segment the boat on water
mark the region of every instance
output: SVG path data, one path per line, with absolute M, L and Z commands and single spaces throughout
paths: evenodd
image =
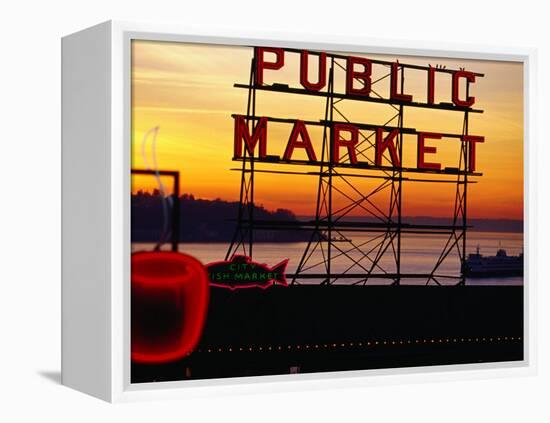
M 473 277 L 493 277 L 498 276 L 503 277 L 522 276 L 524 267 L 523 252 L 516 256 L 508 256 L 505 249 L 499 248 L 495 256 L 485 256 L 480 253 L 479 247 L 477 247 L 476 253 L 469 254 L 467 259 L 462 266 L 462 272 L 464 276 Z
M 344 236 L 333 236 L 330 238 L 331 242 L 352 242 L 352 240 L 351 239 Z M 321 234 L 320 239 L 324 241 L 328 241 L 328 236 L 324 234 Z

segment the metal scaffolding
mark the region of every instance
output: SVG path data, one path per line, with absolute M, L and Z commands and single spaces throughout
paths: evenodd
M 376 91 L 379 83 L 391 76 L 390 68 L 395 62 L 374 59 L 370 62 L 388 68 L 388 73 L 371 82 L 371 95 L 367 97 L 340 93 L 335 91 L 335 73 L 346 70 L 348 56 L 326 52 L 328 66 L 327 89 L 315 91 L 279 84 L 257 85 L 255 76 L 257 47 L 251 62 L 249 83 L 233 85 L 249 91 L 245 118 L 249 129 L 253 131 L 259 120 L 256 114 L 257 91 L 264 91 L 300 95 L 325 97 L 325 114 L 320 120 L 304 121 L 306 125 L 322 127 L 323 132 L 321 160 L 313 162 L 305 160 L 285 160 L 277 156 L 260 157 L 244 149 L 242 157 L 232 159 L 241 162 L 240 200 L 235 232 L 226 254 L 226 260 L 236 253 L 253 256 L 255 231 L 282 230 L 305 231 L 309 237 L 295 272 L 287 276 L 296 284 L 305 282 L 327 284 L 341 283 L 352 284 L 366 284 L 370 281 L 385 280 L 398 285 L 405 279 L 425 280 L 426 284 L 458 283 L 464 285 L 465 278 L 461 270 L 452 273 L 440 271 L 444 261 L 458 258 L 460 270 L 466 258 L 467 222 L 467 189 L 472 177 L 482 175 L 469 170 L 469 147 L 467 142 L 469 114 L 484 111 L 447 103 L 432 104 L 384 98 Z M 404 126 L 404 113 L 410 107 L 449 111 L 463 114 L 463 124 L 461 133 L 440 133 L 445 138 L 460 139 L 458 167 L 447 167 L 439 170 L 403 167 L 403 136 L 409 134 L 418 134 L 417 129 Z M 318 178 L 314 218 L 305 221 L 259 220 L 254 217 L 255 173 L 268 173 L 313 176 Z M 403 186 L 407 183 L 440 183 L 453 185 L 455 189 L 454 210 L 448 225 L 416 224 L 403 222 L 402 209 L 404 195 Z M 431 271 L 419 273 L 403 273 L 402 268 L 402 234 L 430 235 L 445 234 L 446 241 Z M 339 164 L 332 161 L 331 130 L 336 123 L 349 123 L 359 128 L 360 141 L 356 146 L 357 155 L 361 156 L 362 162 L 351 164 L 349 154 L 344 154 Z M 381 125 L 386 130 L 399 129 L 396 144 L 401 167 L 378 165 L 366 153 L 375 149 L 373 138 Z M 342 103 L 351 101 L 360 101 L 387 105 L 393 116 L 382 125 L 350 121 L 342 109 Z M 397 63 L 400 89 L 403 94 L 406 70 L 412 69 L 428 71 L 431 67 Z M 294 119 L 267 116 L 267 122 L 294 123 Z M 301 166 L 299 171 L 280 170 L 281 164 Z M 361 241 L 349 239 L 349 233 L 361 233 Z M 437 68 L 437 72 L 453 74 L 456 70 Z M 384 207 L 372 200 L 384 195 Z M 316 166 L 316 171 L 303 171 L 304 166 Z M 298 49 L 285 49 L 286 52 L 301 53 Z M 470 82 L 466 80 L 466 94 L 468 95 Z M 335 269 L 335 261 L 339 262 L 340 270 Z M 337 195 L 339 206 L 334 205 Z M 321 53 L 312 51 L 313 56 Z

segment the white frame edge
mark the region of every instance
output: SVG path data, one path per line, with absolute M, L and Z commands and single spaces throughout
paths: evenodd
M 111 235 L 110 175 L 111 117 L 116 116 L 111 109 L 111 41 L 110 24 L 101 24 L 62 39 L 62 314 L 62 352 L 61 363 L 63 384 L 97 397 L 108 400 L 112 398 L 111 384 L 111 315 L 112 307 L 109 301 L 111 286 L 110 281 Z
M 280 33 L 200 27 L 196 28 L 168 25 L 113 21 L 102 24 L 109 27 L 111 37 L 110 130 L 107 135 L 110 146 L 110 157 L 105 158 L 110 167 L 110 245 L 104 246 L 110 253 L 109 294 L 110 308 L 107 347 L 110 354 L 109 379 L 110 385 L 105 395 L 96 395 L 109 401 L 124 401 L 251 393 L 325 389 L 343 387 L 474 379 L 536 375 L 536 251 L 536 232 L 531 229 L 537 221 L 536 186 L 536 109 L 537 55 L 535 49 L 525 48 L 397 40 L 299 33 Z M 509 61 L 522 62 L 524 66 L 524 228 L 525 256 L 529 264 L 525 276 L 524 312 L 525 316 L 524 345 L 524 361 L 375 370 L 220 379 L 136 384 L 130 384 L 129 300 L 130 274 L 130 122 L 130 43 L 131 39 L 238 45 L 257 45 L 368 53 Z

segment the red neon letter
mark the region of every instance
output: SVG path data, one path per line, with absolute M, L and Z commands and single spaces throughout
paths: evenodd
M 436 69 L 430 65 L 428 71 L 428 82 L 427 99 L 427 103 L 430 104 L 434 104 L 435 100 L 435 71 Z
M 464 78 L 467 80 L 466 84 L 473 83 L 475 82 L 475 75 L 471 72 L 460 70 L 453 73 L 452 86 L 452 100 L 455 105 L 463 107 L 468 107 L 472 106 L 475 102 L 475 97 L 470 96 L 465 100 L 461 100 L 459 97 L 459 88 L 460 78 Z
M 390 153 L 391 162 L 394 167 L 400 167 L 401 165 L 396 146 L 393 141 L 399 133 L 399 129 L 393 129 L 384 140 L 383 135 L 384 129 L 380 127 L 376 129 L 375 159 L 375 166 L 382 166 L 382 158 L 385 150 L 388 149 Z
M 263 77 L 264 69 L 278 70 L 283 67 L 284 63 L 284 50 L 280 48 L 267 48 L 257 47 L 255 53 L 256 71 L 255 69 L 256 83 L 258 85 L 263 85 Z M 264 57 L 265 52 L 275 53 L 276 57 L 275 62 L 265 62 Z
M 315 153 L 313 147 L 311 143 L 310 137 L 306 127 L 303 121 L 297 120 L 294 125 L 286 148 L 283 157 L 284 160 L 290 160 L 295 147 L 296 148 L 303 148 L 306 150 L 309 161 L 317 161 Z M 302 141 L 298 141 L 298 137 L 300 137 Z
M 425 139 L 440 139 L 443 137 L 439 134 L 433 133 L 418 133 L 418 140 L 417 163 L 417 167 L 420 169 L 428 169 L 441 170 L 441 163 L 430 163 L 425 161 L 424 154 L 432 154 L 437 152 L 437 148 L 433 147 L 425 146 Z
M 259 158 L 265 158 L 267 154 L 266 152 L 267 142 L 267 117 L 261 117 L 254 129 L 251 136 L 244 116 L 240 115 L 235 116 L 234 139 L 234 157 L 237 158 L 242 157 L 242 145 L 241 141 L 244 139 L 248 153 L 253 156 L 255 148 L 259 140 Z
M 479 136 L 467 135 L 462 137 L 462 140 L 469 143 L 468 162 L 468 166 L 469 172 L 474 172 L 476 167 L 476 143 L 484 143 L 484 136 Z
M 407 102 L 411 102 L 414 96 L 402 93 L 398 93 L 398 74 L 399 62 L 393 62 L 391 69 L 390 98 L 394 100 L 398 100 Z M 402 73 L 405 70 L 402 68 Z
M 346 147 L 348 151 L 349 159 L 351 164 L 357 164 L 357 158 L 355 148 L 355 146 L 358 142 L 358 130 L 356 126 L 351 124 L 334 124 L 332 132 L 332 157 L 331 159 L 332 163 L 339 163 L 339 151 L 340 147 Z M 350 132 L 351 136 L 350 140 L 341 139 L 339 133 L 343 131 Z
M 346 93 L 354 95 L 369 96 L 371 89 L 371 77 L 372 67 L 371 62 L 367 59 L 350 56 L 347 58 L 346 73 Z M 363 87 L 359 88 L 354 88 L 353 85 L 354 79 L 358 79 L 363 83 Z M 363 66 L 364 70 L 362 71 L 354 71 L 354 64 L 359 64 Z
M 309 55 L 308 51 L 301 51 L 300 64 L 300 81 L 302 86 L 308 90 L 315 91 L 319 91 L 325 86 L 326 82 L 326 53 L 322 52 L 319 56 L 319 74 L 317 83 L 312 83 L 308 81 L 308 59 Z

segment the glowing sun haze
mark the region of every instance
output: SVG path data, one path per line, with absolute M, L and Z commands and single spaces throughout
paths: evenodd
M 247 90 L 233 87 L 235 83 L 248 83 L 253 48 L 145 41 L 134 41 L 132 48 L 132 167 L 143 169 L 146 165 L 142 152 L 143 135 L 151 128 L 159 126 L 156 144 L 156 162 L 159 169 L 180 170 L 182 191 L 200 198 L 238 201 L 240 185 L 240 172 L 230 170 L 240 166 L 240 162 L 233 162 L 233 114 L 246 114 Z M 453 69 L 463 67 L 467 70 L 486 74 L 474 83 L 470 94 L 476 97 L 474 108 L 484 110 L 484 114 L 470 114 L 470 134 L 485 136 L 485 143 L 477 145 L 476 171 L 484 173 L 469 188 L 469 217 L 523 219 L 523 69 L 520 63 L 416 57 L 361 55 L 365 57 L 423 65 L 441 64 Z M 318 179 L 312 176 L 257 174 L 255 184 L 255 202 L 269 209 L 288 208 L 298 215 L 313 215 Z M 451 184 L 405 182 L 403 188 L 403 216 L 451 216 L 455 192 Z M 325 98 L 258 91 L 256 115 L 308 120 L 324 119 Z M 404 114 L 404 126 L 427 132 L 462 133 L 463 113 L 407 107 Z M 389 106 L 355 101 L 344 101 L 340 108 L 351 121 L 382 125 L 396 113 Z M 265 71 L 265 83 L 279 82 L 299 87 L 299 55 L 287 53 L 284 68 L 278 71 Z M 429 142 L 438 148 L 437 154 L 425 156 L 427 160 L 441 162 L 443 167 L 457 166 L 459 141 L 448 139 Z M 269 124 L 267 153 L 282 156 L 292 127 L 288 124 Z M 426 72 L 406 71 L 405 92 L 414 95 L 415 101 L 426 101 Z M 416 167 L 416 136 L 405 136 L 403 166 Z M 450 94 L 450 77 L 441 74 L 436 80 L 436 102 L 447 101 Z M 151 190 L 157 187 L 154 177 L 134 176 L 131 191 Z M 310 137 L 320 158 L 322 128 L 310 127 Z M 389 83 L 386 78 L 372 87 L 384 97 L 388 97 Z M 150 137 L 145 147 L 147 163 L 153 165 Z M 336 91 L 344 92 L 342 74 L 335 74 Z M 388 71 L 373 66 L 373 81 Z M 310 59 L 312 81 L 316 81 L 316 59 Z M 297 171 L 315 169 L 281 165 L 279 169 Z M 296 149 L 294 158 L 305 158 L 304 150 Z M 376 180 L 367 180 L 371 190 Z

